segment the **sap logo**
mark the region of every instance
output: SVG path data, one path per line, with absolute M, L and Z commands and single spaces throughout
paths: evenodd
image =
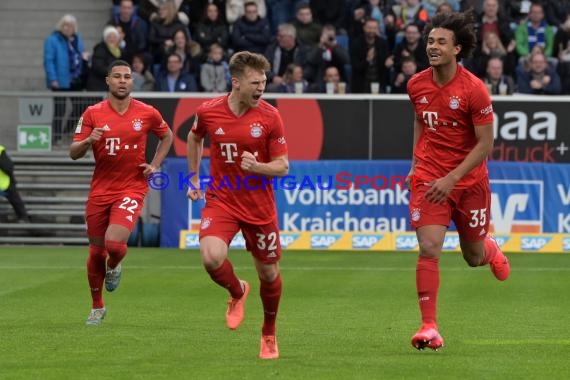
M 246 247 L 246 245 L 244 237 L 240 234 L 236 235 L 236 237 L 235 235 L 230 244 L 230 247 L 234 248 L 238 248 L 245 249 Z
M 536 112 L 532 114 L 532 122 L 527 121 L 529 118 L 526 113 L 519 111 L 510 111 L 504 113 L 502 126 L 498 127 L 501 121 L 497 114 L 495 114 L 494 123 L 494 138 L 499 137 L 504 140 L 510 141 L 519 140 L 525 140 L 529 139 L 537 141 L 555 140 L 557 129 L 557 117 L 555 113 L 546 111 Z
M 542 231 L 543 189 L 543 185 L 542 181 L 521 180 L 491 180 L 492 195 L 491 196 L 491 204 L 492 224 L 495 231 L 499 233 L 522 232 L 540 233 Z
M 399 235 L 401 236 L 396 236 L 396 242 L 395 240 L 397 250 L 412 250 L 418 248 L 418 242 L 416 237 L 415 236 L 405 235 Z
M 563 251 L 570 251 L 570 238 L 564 238 L 563 241 Z
M 494 235 L 493 237 L 494 239 L 500 247 L 502 247 L 510 240 L 510 236 L 504 235 Z
M 328 248 L 337 241 L 338 241 L 341 235 L 339 234 L 316 234 L 311 236 L 311 241 L 310 239 L 311 247 L 312 248 Z
M 194 248 L 198 248 L 200 247 L 199 240 L 199 235 L 196 233 L 187 233 L 185 236 L 185 248 L 190 249 Z
M 281 234 L 280 237 L 280 243 L 283 248 L 286 248 L 298 239 L 300 235 L 298 234 Z
M 460 247 L 459 237 L 457 236 L 446 236 L 444 240 L 443 247 L 444 250 L 458 250 Z
M 383 239 L 383 235 L 375 235 L 359 234 L 355 234 L 352 238 L 352 248 L 358 249 L 361 248 L 367 248 L 367 249 L 371 248 Z
M 521 238 L 521 250 L 528 251 L 537 251 L 541 249 L 547 244 L 551 241 L 552 237 L 540 237 L 528 236 L 524 236 L 522 237 Z

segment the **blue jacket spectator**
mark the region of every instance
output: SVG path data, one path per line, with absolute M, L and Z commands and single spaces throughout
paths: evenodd
M 55 90 L 81 90 L 83 86 L 82 79 L 86 73 L 86 68 L 84 64 L 84 43 L 80 35 L 76 32 L 77 28 L 77 23 L 76 19 L 73 15 L 67 14 L 62 17 L 57 25 L 57 29 L 47 37 L 44 43 L 44 68 L 46 76 L 46 84 L 48 88 Z
M 529 59 L 529 70 L 517 69 L 517 79 L 518 89 L 520 93 L 531 94 L 536 94 L 555 95 L 561 93 L 561 81 L 559 76 L 555 70 L 548 65 L 546 56 L 542 52 L 532 53 Z
M 235 22 L 233 26 L 232 37 L 232 41 L 235 51 L 239 51 L 248 50 L 257 53 L 263 54 L 271 41 L 272 37 L 269 24 L 267 19 L 261 18 L 258 13 L 257 6 L 254 2 L 247 2 L 245 5 L 245 15 Z
M 156 90 L 164 92 L 198 92 L 198 87 L 195 78 L 186 72 L 182 72 L 182 68 L 183 64 L 182 59 L 177 53 L 170 53 L 167 58 L 167 71 L 160 74 L 156 84 Z

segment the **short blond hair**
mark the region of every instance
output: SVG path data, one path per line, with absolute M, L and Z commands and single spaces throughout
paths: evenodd
M 270 65 L 267 59 L 262 55 L 257 53 L 253 53 L 248 51 L 241 51 L 236 53 L 230 58 L 229 65 L 229 70 L 232 77 L 240 77 L 244 75 L 246 68 L 265 72 L 270 70 Z

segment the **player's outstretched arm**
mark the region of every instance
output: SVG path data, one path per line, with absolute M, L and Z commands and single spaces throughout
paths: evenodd
M 414 113 L 414 121 L 413 138 L 412 153 L 411 166 L 410 170 L 406 179 L 406 183 L 408 190 L 412 190 L 413 182 L 414 169 L 416 164 L 415 151 L 416 146 L 423 131 L 422 126 Z
M 493 145 L 494 141 L 493 128 L 492 124 L 474 126 L 477 143 L 460 164 L 447 175 L 452 177 L 457 181 L 458 181 L 480 164 L 492 153 Z
M 74 160 L 84 157 L 87 152 L 93 143 L 99 140 L 104 132 L 104 128 L 94 128 L 91 133 L 90 136 L 81 141 L 74 142 L 70 145 L 69 156 Z
M 282 177 L 288 174 L 289 168 L 288 156 L 286 155 L 275 157 L 271 159 L 271 161 L 266 163 L 258 162 L 254 154 L 246 151 L 241 154 L 241 168 L 246 171 L 262 175 Z

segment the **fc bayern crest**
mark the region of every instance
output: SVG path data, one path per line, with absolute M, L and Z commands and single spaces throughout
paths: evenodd
M 209 217 L 205 217 L 207 218 L 202 219 L 201 224 L 201 229 L 206 229 L 210 226 L 212 219 Z
M 250 129 L 251 136 L 255 138 L 259 138 L 262 134 L 262 129 L 260 125 L 261 124 L 255 123 L 251 125 L 251 131 Z
M 416 208 L 412 211 L 411 215 L 411 219 L 414 221 L 418 221 L 419 220 L 421 215 L 420 214 L 420 209 Z
M 460 104 L 460 98 L 456 96 L 454 96 L 450 98 L 449 107 L 454 110 L 459 108 Z
M 134 119 L 132 123 L 133 123 L 133 128 L 135 131 L 139 131 L 142 130 L 142 120 L 138 119 Z

